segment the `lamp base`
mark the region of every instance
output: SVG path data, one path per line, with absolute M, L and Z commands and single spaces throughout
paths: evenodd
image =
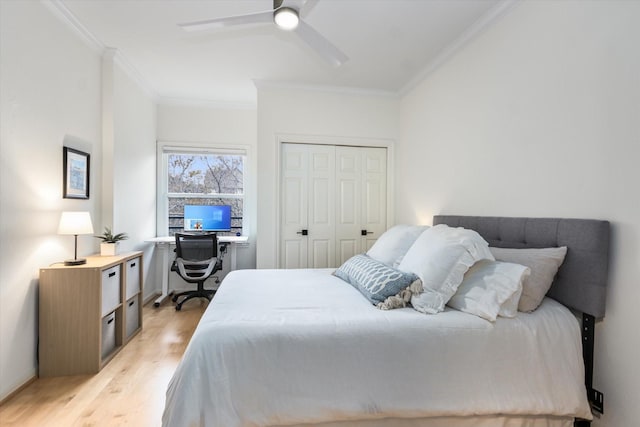
M 82 258 L 80 259 L 73 259 L 65 260 L 63 265 L 68 266 L 81 265 L 86 263 L 87 262 L 86 259 Z

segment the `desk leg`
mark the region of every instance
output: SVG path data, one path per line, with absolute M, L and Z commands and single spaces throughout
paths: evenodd
M 235 242 L 231 242 L 230 245 L 230 271 L 232 271 L 236 270 L 236 249 L 237 245 Z
M 162 275 L 162 292 L 160 296 L 156 299 L 154 303 L 154 307 L 159 307 L 162 302 L 170 295 L 169 290 L 169 284 L 170 264 L 169 258 L 170 244 L 160 244 L 157 246 L 161 247 L 163 252 L 162 257 L 163 274 Z

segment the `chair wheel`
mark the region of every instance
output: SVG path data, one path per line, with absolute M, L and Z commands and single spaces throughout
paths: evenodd
M 177 301 L 178 297 L 178 295 L 174 295 L 172 298 L 172 301 L 175 302 Z
M 180 311 L 181 309 L 181 305 L 176 305 L 175 308 L 176 311 Z

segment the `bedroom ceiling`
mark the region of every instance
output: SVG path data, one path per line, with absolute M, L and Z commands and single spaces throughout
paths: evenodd
M 121 59 L 133 69 L 154 95 L 164 99 L 200 101 L 254 106 L 256 99 L 255 80 L 295 86 L 323 86 L 388 93 L 399 93 L 436 64 L 442 55 L 469 37 L 510 1 L 502 0 L 319 0 L 309 11 L 305 20 L 347 55 L 350 60 L 335 69 L 301 41 L 295 34 L 277 29 L 274 25 L 255 24 L 188 33 L 177 27 L 179 23 L 264 11 L 273 8 L 272 0 L 54 0 L 54 5 L 75 21 L 103 45 L 117 49 Z

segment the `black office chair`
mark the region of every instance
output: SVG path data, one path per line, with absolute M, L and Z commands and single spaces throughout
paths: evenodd
M 173 296 L 172 301 L 177 302 L 179 297 L 186 296 L 174 306 L 177 311 L 181 310 L 182 304 L 187 300 L 198 297 L 202 297 L 206 298 L 210 301 L 215 293 L 215 290 L 209 290 L 204 288 L 204 282 L 216 272 L 222 269 L 222 257 L 218 257 L 218 249 L 216 233 L 198 234 L 175 233 L 176 245 L 176 258 L 172 270 L 176 271 L 185 281 L 192 283 L 197 283 L 197 289 L 195 290 L 181 292 Z M 220 283 L 216 277 L 216 283 Z

